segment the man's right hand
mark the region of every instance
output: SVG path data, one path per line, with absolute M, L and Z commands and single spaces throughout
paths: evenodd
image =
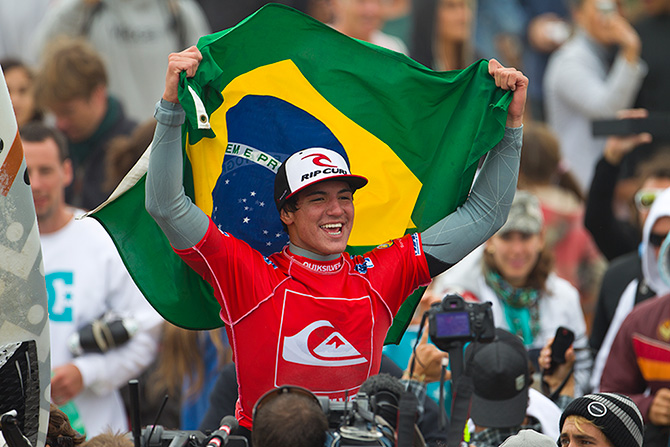
M 670 426 L 670 389 L 666 388 L 660 388 L 655 394 L 649 409 L 648 412 L 648 418 L 651 423 L 658 426 Z
M 196 46 L 191 47 L 178 53 L 170 53 L 168 60 L 168 66 L 166 76 L 165 89 L 162 98 L 168 102 L 178 103 L 178 88 L 180 75 L 182 71 L 186 71 L 187 77 L 194 77 L 199 64 L 202 59 L 202 55 Z
M 495 85 L 505 90 L 510 90 L 514 92 L 512 100 L 509 105 L 507 118 L 506 127 L 516 128 L 521 126 L 523 123 L 528 84 L 528 78 L 521 72 L 514 68 L 507 68 L 503 66 L 495 59 L 490 59 L 488 69 L 490 75 L 494 77 Z

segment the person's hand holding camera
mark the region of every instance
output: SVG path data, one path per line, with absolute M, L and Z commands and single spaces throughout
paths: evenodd
M 435 345 L 428 343 L 428 327 L 424 327 L 421 339 L 416 348 L 409 361 L 407 370 L 403 378 L 408 379 L 415 380 L 426 383 L 439 381 L 441 374 L 443 360 L 448 361 L 448 354 L 438 349 Z M 445 380 L 451 380 L 451 373 L 447 370 Z M 412 362 L 414 362 L 414 369 L 411 377 L 408 375 L 411 368 Z

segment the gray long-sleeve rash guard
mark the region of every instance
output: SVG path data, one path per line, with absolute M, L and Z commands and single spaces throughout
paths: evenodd
M 522 136 L 522 128 L 506 128 L 503 139 L 489 153 L 465 203 L 455 211 L 421 233 L 431 278 L 449 268 L 494 234 L 505 222 L 515 193 L 519 166 Z M 174 248 L 183 249 L 195 246 L 205 236 L 210 220 L 184 193 L 183 184 L 181 141 L 181 125 L 184 121 L 185 115 L 181 105 L 161 100 L 157 105 L 155 116 L 158 122 L 153 142 L 146 183 L 146 208 L 162 229 Z M 300 255 L 311 255 L 301 250 Z

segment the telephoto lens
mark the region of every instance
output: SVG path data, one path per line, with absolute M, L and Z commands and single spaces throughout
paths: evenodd
M 87 353 L 103 353 L 111 349 L 118 347 L 130 339 L 138 330 L 137 322 L 133 319 L 127 318 L 122 319 L 106 320 L 99 319 L 83 327 L 77 332 L 71 335 L 68 340 L 68 346 L 73 355 L 77 356 Z

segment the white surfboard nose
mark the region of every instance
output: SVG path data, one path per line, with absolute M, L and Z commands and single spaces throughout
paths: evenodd
M 39 235 L 31 190 L 26 177 L 26 164 L 15 118 L 4 76 L 0 70 L 0 309 L 0 383 L 15 383 L 18 394 L 12 397 L 3 395 L 2 408 L 12 409 L 12 399 L 16 400 L 17 417 L 22 423 L 24 434 L 34 447 L 43 447 L 45 443 L 50 409 L 50 353 L 47 296 Z

